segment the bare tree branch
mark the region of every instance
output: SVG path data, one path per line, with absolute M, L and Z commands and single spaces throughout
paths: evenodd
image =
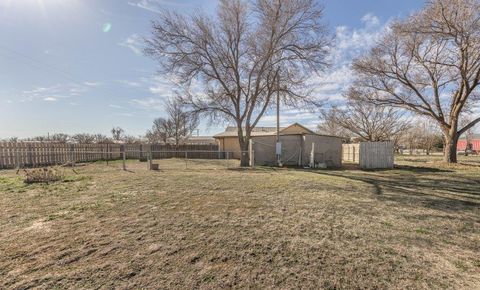
M 365 56 L 354 61 L 354 68 L 358 76 L 355 85 L 358 90 L 362 90 L 364 99 L 374 104 L 405 108 L 417 114 L 429 117 L 437 123 L 441 129 L 446 143 L 445 162 L 456 162 L 456 145 L 459 136 L 480 121 L 477 117 L 463 128 L 459 128 L 459 118 L 471 107 L 478 105 L 478 95 L 480 79 L 480 0 L 430 0 L 422 10 L 403 21 L 399 21 L 393 24 L 380 43 Z
M 146 54 L 158 61 L 164 72 L 175 74 L 187 88 L 192 82 L 201 83 L 202 93 L 185 92 L 181 101 L 190 107 L 192 112 L 206 116 L 235 122 L 238 129 L 240 148 L 246 152 L 252 130 L 264 114 L 274 103 L 274 96 L 277 92 L 282 91 L 282 102 L 291 106 L 313 105 L 317 104 L 306 87 L 305 83 L 312 73 L 318 73 L 326 67 L 327 46 L 330 38 L 321 20 L 323 11 L 316 0 L 257 0 L 253 3 L 241 0 L 221 0 L 216 17 L 205 15 L 181 15 L 177 13 L 165 12 L 152 24 L 152 36 L 146 40 Z M 248 163 L 245 154 L 242 165 Z

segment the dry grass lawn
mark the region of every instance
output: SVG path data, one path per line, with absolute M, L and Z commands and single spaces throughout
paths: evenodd
M 430 158 L 403 157 L 399 159 L 400 167 L 391 171 L 327 170 L 307 170 L 258 168 L 254 170 L 197 170 L 193 168 L 152 172 L 145 170 L 145 163 L 128 162 L 129 172 L 120 170 L 118 164 L 91 164 L 77 168 L 75 173 L 66 168 L 67 181 L 54 183 L 26 185 L 15 171 L 0 171 L 0 289 L 54 288 L 97 289 L 122 288 L 126 289 L 155 288 L 225 288 L 424 289 L 480 289 L 480 157 L 463 158 L 463 165 L 446 167 Z

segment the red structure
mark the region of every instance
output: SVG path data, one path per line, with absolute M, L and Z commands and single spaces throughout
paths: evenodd
M 478 134 L 474 134 L 470 140 L 471 148 L 468 148 L 469 149 L 478 152 L 480 152 L 480 135 Z M 464 151 L 467 149 L 467 141 L 464 137 L 463 139 L 460 139 L 457 144 L 457 150 L 460 151 Z

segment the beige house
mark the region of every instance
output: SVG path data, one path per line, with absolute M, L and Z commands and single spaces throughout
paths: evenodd
M 342 139 L 338 137 L 332 136 L 320 135 L 305 127 L 297 123 L 281 128 L 280 127 L 281 159 L 284 165 L 301 166 L 311 165 L 312 161 L 315 163 L 322 163 L 332 167 L 340 167 L 342 158 Z M 253 129 L 251 134 L 255 165 L 275 165 L 277 157 L 276 154 L 276 127 L 258 127 Z M 218 142 L 220 151 L 225 151 L 232 152 L 233 158 L 240 158 L 241 154 L 237 131 L 237 127 L 227 127 L 226 131 L 213 136 Z
M 217 141 L 220 151 L 227 151 L 233 153 L 233 158 L 240 158 L 241 154 L 241 149 L 239 144 L 237 128 L 238 127 L 230 126 L 226 128 L 225 132 L 220 133 L 213 136 Z M 252 137 L 263 136 L 276 136 L 276 127 L 257 127 L 252 130 L 251 135 Z M 281 131 L 286 128 L 280 128 Z

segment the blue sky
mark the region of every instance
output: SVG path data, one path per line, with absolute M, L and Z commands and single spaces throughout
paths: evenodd
M 211 0 L 36 0 L 0 0 L 0 138 L 33 136 L 63 132 L 71 134 L 83 132 L 108 134 L 112 126 L 122 126 L 129 135 L 142 135 L 150 127 L 153 119 L 163 115 L 162 100 L 171 94 L 172 86 L 167 77 L 156 74 L 156 63 L 141 54 L 142 45 L 141 38 L 149 34 L 151 20 L 155 19 L 158 9 L 174 9 L 186 13 L 199 9 L 212 14 L 218 1 Z M 329 72 L 312 80 L 318 88 L 315 93 L 321 98 L 336 102 L 351 78 L 349 67 L 351 59 L 372 45 L 385 27 L 393 18 L 406 16 L 423 5 L 423 0 L 325 0 L 325 21 L 336 36 L 336 47 L 331 57 L 334 64 Z M 313 127 L 318 121 L 317 114 L 289 110 L 282 113 L 282 125 L 297 122 Z M 212 135 L 222 130 L 225 124 L 201 124 L 201 135 Z M 262 125 L 274 125 L 274 116 L 270 113 L 262 121 Z

